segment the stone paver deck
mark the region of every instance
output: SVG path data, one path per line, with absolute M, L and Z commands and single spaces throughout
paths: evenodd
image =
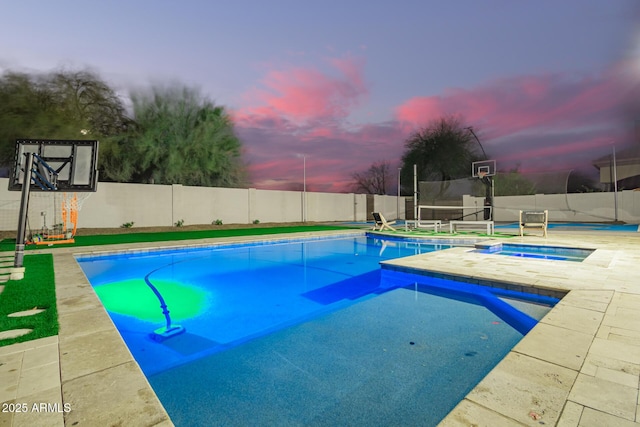
M 456 248 L 385 262 L 385 268 L 418 270 L 428 274 L 461 278 L 472 283 L 510 287 L 544 294 L 567 293 L 560 303 L 472 390 L 442 422 L 441 426 L 640 426 L 640 234 L 599 232 L 586 234 L 552 231 L 547 239 L 534 236 L 512 239 L 508 242 L 556 245 L 598 249 L 582 263 L 514 258 L 471 252 L 471 248 Z M 131 249 L 142 250 L 151 246 L 185 246 L 232 241 L 265 240 L 267 236 L 152 244 L 135 244 L 106 247 L 57 249 L 53 251 L 60 326 L 60 335 L 0 348 L 0 399 L 4 410 L 0 414 L 0 426 L 59 426 L 92 425 L 169 426 L 173 424 L 130 353 L 74 258 L 73 254 Z M 273 236 L 277 238 L 301 237 L 309 233 Z
M 558 291 L 567 292 L 566 296 L 550 311 L 442 422 L 440 426 L 538 426 L 542 424 L 556 426 L 640 426 L 640 398 L 638 393 L 640 374 L 640 245 L 640 234 L 599 233 L 586 235 L 570 233 L 552 233 L 547 239 L 527 236 L 510 240 L 506 243 L 527 243 L 598 249 L 581 263 L 520 258 L 478 253 L 462 247 L 385 262 L 385 268 L 423 272 L 440 277 L 456 277 L 472 283 L 518 289 L 545 295 Z

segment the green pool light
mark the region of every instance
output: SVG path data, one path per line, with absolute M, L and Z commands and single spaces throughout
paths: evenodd
M 151 322 L 164 322 L 165 319 L 159 301 L 143 279 L 130 279 L 101 285 L 94 288 L 97 294 L 107 311 L 140 319 Z M 178 320 L 191 318 L 200 314 L 206 309 L 207 301 L 207 293 L 199 288 L 182 283 L 168 280 L 154 279 L 153 283 L 165 300 L 173 320 Z

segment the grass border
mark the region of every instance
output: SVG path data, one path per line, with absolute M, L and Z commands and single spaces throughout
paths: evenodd
M 57 335 L 59 330 L 57 307 L 56 303 L 55 280 L 52 254 L 32 254 L 24 257 L 25 275 L 23 280 L 10 280 L 4 283 L 4 289 L 0 296 L 0 331 L 25 328 L 33 329 L 30 333 L 17 337 L 0 340 L 0 347 L 41 338 Z M 12 313 L 33 309 L 34 308 L 47 308 L 42 312 L 34 315 L 21 317 L 7 317 Z
M 48 246 L 42 245 L 26 245 L 25 250 L 44 249 L 50 249 L 62 247 L 73 247 L 96 246 L 115 244 L 144 243 L 185 240 L 259 235 L 338 230 L 350 230 L 355 229 L 359 227 L 325 225 L 308 225 L 304 226 L 289 226 L 234 228 L 215 230 L 188 230 L 157 232 L 146 232 L 79 236 L 75 236 L 75 243 Z M 15 250 L 15 239 L 5 239 L 0 242 L 0 252 Z

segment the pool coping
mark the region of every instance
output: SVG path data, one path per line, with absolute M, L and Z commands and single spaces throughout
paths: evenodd
M 458 247 L 432 253 L 383 262 L 383 268 L 463 281 L 552 296 L 558 292 L 567 292 L 565 296 L 453 410 L 440 424 L 441 426 L 500 425 L 559 425 L 563 426 L 598 425 L 638 425 L 640 406 L 638 387 L 640 375 L 640 316 L 636 313 L 640 304 L 640 255 L 637 234 L 611 239 L 603 239 L 597 244 L 575 244 L 575 237 L 529 238 L 526 243 L 595 249 L 582 263 L 562 261 L 500 257 L 476 252 L 472 249 Z M 619 272 L 621 266 L 628 267 Z
M 541 292 L 568 292 L 566 297 L 471 391 L 442 422 L 442 426 L 483 425 L 538 425 L 542 421 L 549 425 L 575 426 L 586 420 L 637 423 L 639 415 L 638 379 L 640 375 L 640 316 L 629 311 L 640 308 L 640 256 L 638 235 L 602 237 L 602 232 L 595 232 L 599 239 L 587 232 L 588 243 L 580 246 L 597 249 L 582 263 L 528 259 L 507 260 L 486 254 L 470 253 L 473 248 L 460 247 L 384 262 L 384 268 L 397 268 L 434 275 L 450 276 L 474 283 L 510 284 Z M 58 382 L 41 386 L 49 388 L 14 398 L 14 401 L 52 401 L 69 404 L 70 411 L 66 413 L 35 414 L 11 414 L 10 425 L 34 425 L 33 420 L 47 419 L 47 425 L 104 424 L 124 424 L 169 426 L 173 424 L 107 314 L 74 257 L 78 253 L 149 249 L 149 243 L 92 247 L 37 251 L 53 253 L 60 325 L 59 336 L 0 348 L 0 355 L 15 356 L 39 349 L 50 356 L 47 367 L 57 366 Z M 289 235 L 251 236 L 162 243 L 154 243 L 154 248 L 173 246 L 200 246 L 215 243 L 236 243 L 260 240 L 284 240 L 293 238 L 346 234 L 342 231 L 295 233 Z M 536 244 L 576 245 L 576 236 L 563 237 L 559 234 L 545 239 L 529 235 L 516 240 Z M 606 285 L 587 285 L 588 281 L 607 280 Z M 566 353 L 577 353 L 577 357 L 567 358 Z M 350 235 L 364 234 L 365 230 L 356 231 Z M 600 399 L 602 389 L 608 392 Z

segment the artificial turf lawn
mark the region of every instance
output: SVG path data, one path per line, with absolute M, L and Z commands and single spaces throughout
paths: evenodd
M 0 346 L 33 340 L 58 334 L 58 327 L 53 260 L 52 254 L 33 254 L 24 257 L 25 276 L 23 280 L 17 281 L 10 280 L 4 284 L 4 291 L 0 293 L 0 332 L 9 330 L 26 328 L 34 330 L 30 333 L 14 338 L 0 340 Z M 7 317 L 8 314 L 32 309 L 34 308 L 47 308 L 42 312 L 34 315 L 21 317 Z
M 148 242 L 171 241 L 242 236 L 276 234 L 300 232 L 309 232 L 333 230 L 343 230 L 352 229 L 351 227 L 316 225 L 308 226 L 272 227 L 208 230 L 188 231 L 150 232 L 86 236 L 76 236 L 74 239 L 76 243 L 55 245 L 51 247 L 71 247 Z M 15 239 L 4 239 L 0 244 L 0 251 L 11 251 L 15 250 Z M 49 248 L 48 246 L 38 245 L 27 245 L 26 250 Z

